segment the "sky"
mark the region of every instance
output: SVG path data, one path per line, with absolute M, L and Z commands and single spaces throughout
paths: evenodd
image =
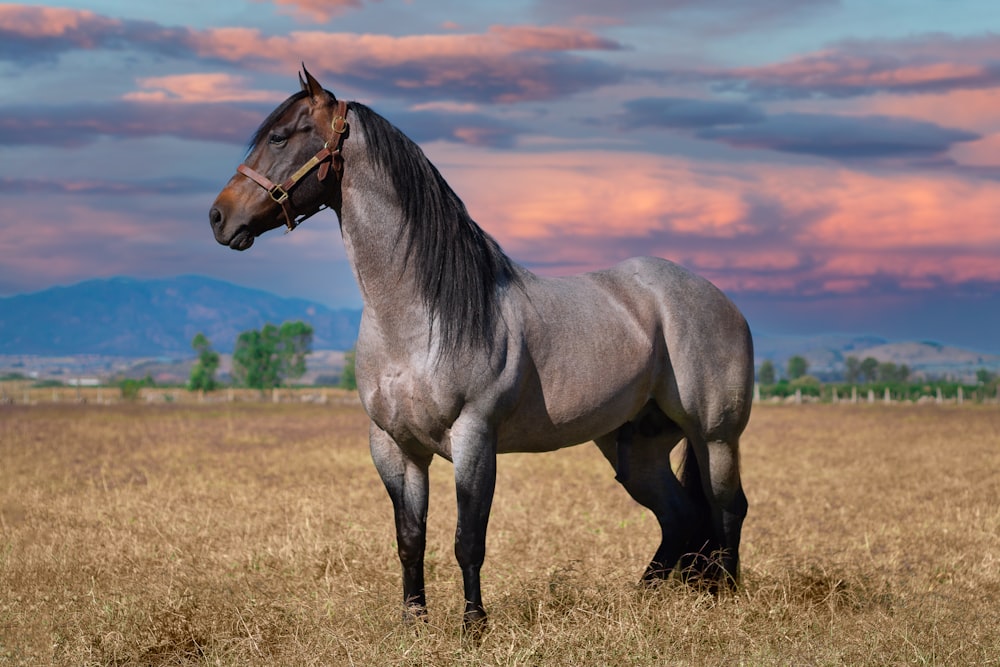
M 273 230 L 243 254 L 215 244 L 207 221 L 210 205 L 244 156 L 248 139 L 268 112 L 296 89 L 300 62 L 339 97 L 368 104 L 420 144 L 483 228 L 518 262 L 545 276 L 600 269 L 633 255 L 668 257 L 713 281 L 743 309 L 754 331 L 771 335 L 874 334 L 897 340 L 931 340 L 1000 353 L 1000 12 L 994 0 L 504 0 L 234 0 L 151 2 L 107 1 L 0 5 L 0 297 L 114 275 L 155 278 L 195 273 L 339 307 L 361 306 L 333 213 L 314 217 L 290 235 Z

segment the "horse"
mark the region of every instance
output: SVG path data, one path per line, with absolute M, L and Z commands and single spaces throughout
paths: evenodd
M 454 548 L 464 587 L 463 635 L 481 636 L 487 616 L 480 589 L 487 528 L 495 486 L 497 453 L 542 452 L 594 441 L 631 497 L 655 514 L 662 539 L 640 580 L 651 585 L 675 572 L 718 593 L 738 586 L 740 532 L 748 506 L 740 478 L 739 439 L 749 419 L 754 374 L 752 336 L 740 310 L 714 285 L 667 259 L 632 258 L 605 270 L 569 277 L 539 277 L 511 260 L 492 237 L 482 229 L 420 148 L 387 120 L 363 104 L 339 100 L 302 66 L 299 90 L 274 109 L 251 138 L 246 158 L 212 204 L 208 220 L 218 243 L 246 251 L 261 234 L 285 224 L 289 231 L 321 209 L 333 209 L 338 216 L 344 244 L 364 304 L 356 350 L 356 379 L 360 400 L 370 419 L 370 452 L 393 506 L 402 581 L 404 619 L 427 619 L 424 572 L 429 466 L 435 454 L 452 462 L 458 509 Z M 683 458 L 675 473 L 670 452 L 683 441 Z

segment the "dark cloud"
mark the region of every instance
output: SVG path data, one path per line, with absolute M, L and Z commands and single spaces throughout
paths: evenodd
M 479 103 L 506 103 L 553 100 L 624 82 L 629 75 L 626 68 L 592 59 L 564 53 L 518 52 L 499 57 L 474 58 L 470 57 L 449 58 L 437 56 L 390 65 L 360 62 L 345 70 L 323 70 L 322 65 L 316 68 L 318 73 L 382 97 L 416 100 L 441 99 Z
M 244 144 L 271 110 L 271 106 L 259 104 L 242 105 L 220 104 L 154 104 L 119 102 L 110 104 L 60 107 L 20 106 L 0 108 L 0 146 L 40 145 L 62 147 L 78 147 L 86 145 L 101 137 L 128 139 L 156 136 L 170 136 L 183 139 L 239 144 Z M 482 114 L 422 111 L 394 113 L 392 120 L 418 143 L 439 140 L 475 145 L 504 148 L 513 146 L 518 133 L 515 128 Z
M 736 147 L 765 149 L 789 153 L 812 155 L 840 160 L 894 158 L 914 158 L 937 155 L 946 152 L 953 144 L 979 139 L 979 135 L 962 130 L 943 127 L 933 123 L 902 118 L 879 116 L 844 116 L 817 114 L 788 113 L 769 116 L 761 121 L 740 126 L 714 127 L 700 130 L 695 134 L 701 138 L 722 142 Z
M 270 109 L 262 106 L 248 108 L 228 105 L 196 104 L 148 104 L 124 102 L 66 107 L 38 106 L 13 106 L 0 109 L 0 146 L 36 145 L 76 147 L 88 144 L 100 137 L 132 138 L 156 136 L 172 136 L 185 139 L 213 141 L 228 143 L 244 143 Z
M 745 103 L 684 98 L 663 97 L 653 98 L 632 99 L 624 104 L 625 112 L 620 118 L 621 127 L 628 128 L 655 127 L 688 129 L 705 128 L 730 125 L 740 125 L 759 122 L 765 119 L 764 113 L 756 107 Z
M 76 181 L 34 178 L 6 178 L 0 178 L 0 193 L 21 195 L 32 194 L 49 195 L 92 196 L 177 195 L 208 193 L 218 189 L 218 182 L 185 178 L 172 178 L 132 182 L 99 180 L 95 179 Z
M 626 131 L 644 128 L 659 128 L 690 132 L 694 136 L 740 148 L 762 149 L 842 160 L 889 159 L 905 158 L 914 165 L 929 168 L 954 167 L 954 163 L 943 155 L 953 144 L 980 139 L 975 133 L 902 117 L 791 113 L 768 115 L 752 104 L 702 99 L 665 98 L 641 98 L 624 103 L 624 113 L 616 117 L 619 127 Z

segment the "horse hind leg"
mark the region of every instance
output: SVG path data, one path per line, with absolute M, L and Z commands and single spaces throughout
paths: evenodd
M 740 480 L 738 438 L 699 440 L 688 436 L 689 446 L 681 470 L 680 483 L 693 498 L 699 498 L 696 502 L 708 520 L 701 522 L 701 532 L 695 534 L 695 548 L 688 551 L 681 559 L 680 566 L 687 580 L 693 583 L 704 583 L 714 593 L 721 588 L 732 588 L 739 582 L 739 548 L 743 521 L 747 513 L 748 505 Z
M 601 451 L 615 469 L 616 477 L 633 499 L 653 512 L 661 528 L 661 542 L 643 575 L 643 582 L 650 583 L 667 577 L 689 545 L 692 532 L 698 524 L 699 510 L 681 486 L 671 467 L 670 452 L 683 437 L 683 431 L 660 413 L 661 420 L 655 424 L 648 419 L 637 419 L 622 428 L 595 441 Z

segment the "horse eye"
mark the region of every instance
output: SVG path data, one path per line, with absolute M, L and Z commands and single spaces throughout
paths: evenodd
M 269 137 L 269 142 L 271 145 L 280 146 L 285 144 L 287 140 L 287 137 L 276 133 L 272 133 Z

